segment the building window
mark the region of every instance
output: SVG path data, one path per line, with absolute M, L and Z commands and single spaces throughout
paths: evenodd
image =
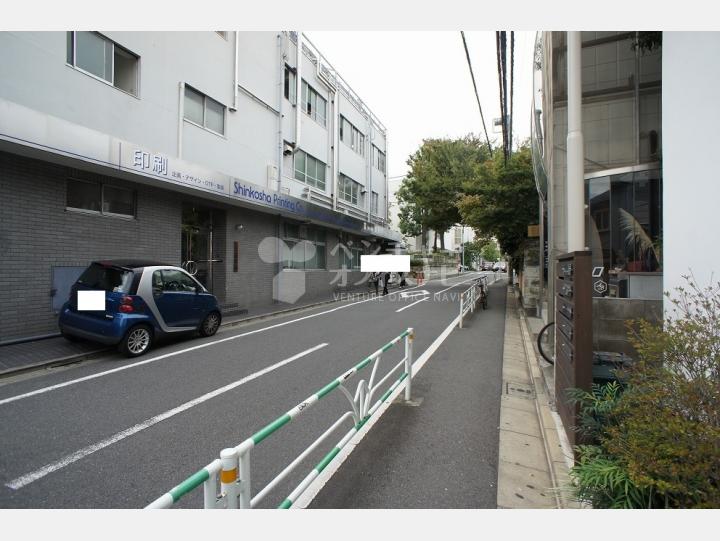
M 379 213 L 379 194 L 376 192 L 372 192 L 372 206 L 371 210 L 373 214 L 378 215 Z
M 285 98 L 289 100 L 292 104 L 296 104 L 296 75 L 295 70 L 286 65 L 284 75 L 284 94 Z
M 139 62 L 139 57 L 133 53 L 123 48 L 114 42 L 95 32 L 83 31 L 67 32 L 67 62 L 74 67 L 102 80 L 115 87 L 135 96 L 138 96 Z
M 454 240 L 456 248 L 461 246 L 463 242 L 462 235 L 462 229 L 460 228 L 455 228 L 454 235 Z
M 361 265 L 361 256 L 363 252 L 360 248 L 347 247 L 341 251 L 342 255 L 342 268 L 349 270 L 354 269 L 360 269 Z
M 67 186 L 66 209 L 71 210 L 76 210 L 106 215 L 129 217 L 135 217 L 135 207 L 136 195 L 134 191 L 129 189 L 95 182 L 72 179 L 67 179 Z
M 304 79 L 302 82 L 302 89 L 301 102 L 303 111 L 314 120 L 325 127 L 326 125 L 326 100 L 315 91 Z
M 386 172 L 386 158 L 385 154 L 381 151 L 373 144 L 373 151 L 374 155 L 373 158 L 373 165 L 380 171 L 384 173 Z
M 303 270 L 314 270 L 326 268 L 326 246 L 325 231 L 320 229 L 292 224 L 285 224 L 284 231 L 283 260 L 283 268 Z
M 365 136 L 351 123 L 344 117 L 341 116 L 340 129 L 340 139 L 357 153 L 364 156 Z
M 324 191 L 326 186 L 326 164 L 302 151 L 298 151 L 295 155 L 294 162 L 295 178 L 300 181 Z
M 184 112 L 184 118 L 221 135 L 225 134 L 224 133 L 225 106 L 191 87 L 186 84 L 185 89 Z
M 588 240 L 596 266 L 603 265 L 602 279 L 612 284 L 623 280 L 626 273 L 660 272 L 662 268 L 662 179 L 660 170 L 646 170 L 593 178 L 586 181 L 586 195 L 588 203 L 589 223 Z
M 338 190 L 340 198 L 354 205 L 359 205 L 361 185 L 355 181 L 343 174 L 340 174 L 338 186 Z

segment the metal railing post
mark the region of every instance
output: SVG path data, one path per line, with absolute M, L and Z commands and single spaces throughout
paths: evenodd
M 232 448 L 226 448 L 221 451 L 220 455 L 222 463 L 222 468 L 220 473 L 221 487 L 221 497 L 224 496 L 227 509 L 238 509 L 238 493 L 237 489 L 238 469 L 238 458 L 237 451 Z
M 460 319 L 459 324 L 459 328 L 462 328 L 463 326 L 463 296 L 464 296 L 462 292 L 460 295 L 460 315 L 459 313 Z
M 414 332 L 414 328 L 408 328 L 409 333 L 405 338 L 405 370 L 407 374 L 407 381 L 405 391 L 405 401 L 411 401 L 412 375 L 413 351 Z
M 251 509 L 251 484 L 250 461 L 250 449 L 239 456 L 239 468 L 240 470 L 239 475 L 240 479 L 239 492 L 239 509 Z
M 217 502 L 217 479 L 218 475 L 217 472 L 208 478 L 203 485 L 204 505 L 204 509 L 212 509 L 216 508 Z

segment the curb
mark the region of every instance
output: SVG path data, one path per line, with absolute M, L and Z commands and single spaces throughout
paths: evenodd
M 20 367 L 7 369 L 0 372 L 0 379 L 22 374 L 26 372 L 35 371 L 46 368 L 58 367 L 76 363 L 96 357 L 112 348 L 103 348 L 77 354 L 74 354 L 31 364 Z
M 522 336 L 523 347 L 535 394 L 534 405 L 542 436 L 543 446 L 550 476 L 553 486 L 553 494 L 559 509 L 577 507 L 564 496 L 565 487 L 563 481 L 567 482 L 567 471 L 571 466 L 567 453 L 570 447 L 562 425 L 556 412 L 552 410 L 547 380 L 539 364 L 532 336 L 526 316 L 518 297 L 517 291 L 512 291 L 518 301 L 517 312 Z M 550 439 L 560 444 L 561 451 L 553 453 L 549 443 Z M 548 426 L 544 413 L 551 418 L 555 426 Z M 563 464 L 559 466 L 562 471 L 558 471 L 558 464 Z M 553 438 L 553 430 L 556 434 Z

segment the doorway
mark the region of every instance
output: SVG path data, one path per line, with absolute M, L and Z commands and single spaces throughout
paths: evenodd
M 204 285 L 208 291 L 213 292 L 216 264 L 223 262 L 215 252 L 213 238 L 213 209 L 189 203 L 184 203 L 182 209 L 182 234 L 181 247 L 182 267 Z

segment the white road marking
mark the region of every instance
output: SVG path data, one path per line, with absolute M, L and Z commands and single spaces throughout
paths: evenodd
M 318 493 L 338 470 L 356 447 L 400 394 L 404 392 L 405 385 L 400 385 L 391 394 L 368 421 L 352 438 L 343 448 L 334 459 L 315 479 L 292 506 L 292 508 L 307 508 Z M 446 328 L 421 355 L 412 365 L 413 378 L 457 326 L 460 318 L 456 316 Z
M 0 405 L 2 405 L 33 396 L 51 391 L 125 370 L 154 362 L 221 343 L 262 332 L 326 314 L 375 299 L 375 297 L 347 304 L 321 312 L 247 332 L 191 347 L 150 358 L 145 360 L 97 373 L 35 390 L 25 393 L 0 400 Z
M 468 281 L 476 279 L 476 277 L 472 277 L 467 279 L 460 282 L 455 283 L 449 287 L 435 293 L 434 295 L 438 295 L 446 291 L 464 283 L 468 282 Z M 473 273 L 476 274 L 478 273 Z
M 400 295 L 401 298 L 406 298 L 418 296 L 423 295 L 430 295 L 429 291 L 425 290 L 419 290 L 412 293 L 405 292 L 401 292 Z
M 375 300 L 384 300 L 377 297 L 373 297 L 363 300 L 350 303 L 324 311 L 266 327 L 220 339 L 154 357 L 148 359 L 112 369 L 71 380 L 0 400 L 0 406 L 33 396 L 41 394 L 72 385 L 147 364 L 207 347 L 228 341 L 263 332 L 301 321 L 330 313 L 356 305 Z M 406 290 L 407 291 L 421 287 L 416 285 Z
M 155 416 L 135 425 L 108 438 L 79 450 L 33 472 L 24 475 L 7 483 L 6 486 L 14 490 L 19 489 L 75 462 L 85 457 L 154 425 L 202 403 L 251 381 L 318 350 L 326 347 L 329 343 L 322 343 L 234 382 L 210 392 L 163 413 Z
M 423 298 L 401 308 L 397 310 L 396 309 L 396 313 L 400 312 L 417 304 L 424 301 L 428 300 L 429 297 L 423 297 Z

